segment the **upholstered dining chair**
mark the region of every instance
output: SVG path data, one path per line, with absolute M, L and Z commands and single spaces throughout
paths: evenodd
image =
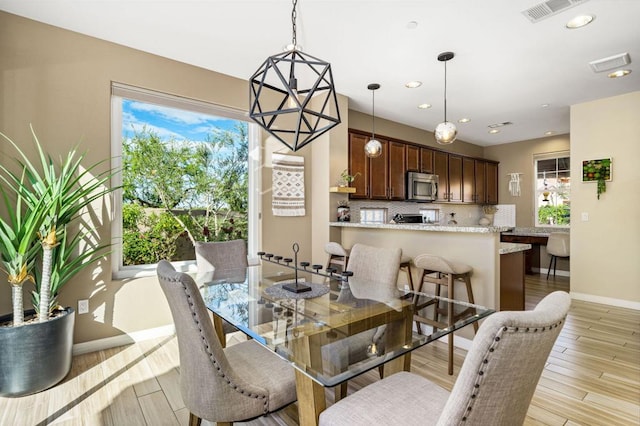
M 196 242 L 195 247 L 197 274 L 199 275 L 213 272 L 214 270 L 219 273 L 226 270 L 237 270 L 248 266 L 246 241 L 239 239 L 234 240 L 219 242 Z M 222 320 L 222 332 L 218 334 L 223 346 L 226 346 L 226 334 L 238 331 L 236 328 L 226 321 Z
M 369 282 L 373 285 L 381 285 L 397 291 L 397 280 L 402 251 L 400 248 L 392 248 L 374 247 L 358 243 L 351 248 L 347 266 L 347 270 L 353 272 L 351 280 L 365 283 Z M 340 370 L 345 368 L 349 365 L 366 359 L 369 355 L 369 350 L 372 344 L 380 345 L 384 333 L 384 325 L 370 330 L 365 331 L 327 345 L 323 346 L 322 351 L 323 358 L 330 365 Z M 346 395 L 347 382 L 343 382 L 336 390 L 335 397 L 339 399 Z M 349 290 L 341 292 L 338 296 L 337 302 L 348 303 L 346 299 L 350 294 Z
M 353 426 L 377 424 L 409 426 L 414 425 L 478 425 L 507 426 L 520 425 L 524 422 L 529 405 L 550 352 L 560 332 L 571 304 L 570 296 L 565 292 L 558 291 L 548 295 L 531 311 L 510 312 L 506 311 L 493 314 L 484 321 L 475 337 L 451 393 L 422 377 L 408 372 L 397 373 L 365 387 L 331 406 L 321 414 L 319 422 L 320 426 L 347 425 Z
M 253 340 L 239 343 L 224 349 L 217 338 L 207 310 L 195 281 L 187 274 L 176 271 L 168 261 L 159 261 L 157 269 L 158 279 L 168 301 L 176 329 L 180 362 L 180 389 L 183 400 L 190 413 L 189 425 L 199 425 L 202 419 L 222 425 L 252 419 L 280 409 L 296 400 L 295 374 L 292 366 Z
M 549 273 L 553 264 L 554 278 L 556 274 L 557 257 L 567 258 L 570 257 L 570 234 L 566 232 L 551 232 L 549 235 L 546 247 L 547 252 L 550 256 L 550 261 L 547 276 L 547 281 L 549 278 Z

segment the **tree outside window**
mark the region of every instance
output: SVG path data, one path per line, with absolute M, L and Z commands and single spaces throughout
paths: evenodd
M 536 178 L 535 188 L 536 226 L 551 226 L 566 227 L 570 225 L 570 158 L 567 154 L 554 157 L 547 156 L 535 160 Z
M 197 241 L 221 241 L 240 238 L 247 240 L 248 180 L 248 124 L 242 121 L 203 116 L 203 114 L 123 99 L 122 111 L 127 120 L 123 120 L 122 161 L 122 252 L 124 265 L 154 264 L 163 259 L 174 261 L 195 259 L 193 244 Z M 190 122 L 201 135 L 205 126 L 204 137 L 190 139 L 182 136 L 188 131 L 179 132 L 176 123 L 187 126 Z M 136 109 L 147 112 L 132 120 Z M 184 119 L 190 114 L 194 116 L 190 119 Z M 158 114 L 149 115 L 150 111 Z

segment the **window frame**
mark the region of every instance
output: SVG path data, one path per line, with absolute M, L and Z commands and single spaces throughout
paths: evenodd
M 534 227 L 536 227 L 566 229 L 570 228 L 571 224 L 571 218 L 568 224 L 555 225 L 547 224 L 542 224 L 538 222 L 538 212 L 540 205 L 538 204 L 538 200 L 540 193 L 538 186 L 538 162 L 541 161 L 555 159 L 556 161 L 560 158 L 571 157 L 569 150 L 538 154 L 533 154 L 533 177 L 534 175 L 533 184 L 533 219 Z M 558 189 L 554 189 L 549 192 L 557 193 Z M 571 170 L 569 167 L 569 177 L 571 177 Z M 558 172 L 557 165 L 556 166 L 556 173 Z
M 261 244 L 261 148 L 261 133 L 258 125 L 249 119 L 248 112 L 194 99 L 164 93 L 120 83 L 112 82 L 110 99 L 111 105 L 111 164 L 114 169 L 121 170 L 122 166 L 122 99 L 128 99 L 163 106 L 208 114 L 208 115 L 246 122 L 248 126 L 249 151 L 248 156 L 248 236 L 247 245 L 250 265 L 256 263 L 258 258 L 251 253 L 256 253 Z M 113 198 L 111 216 L 111 261 L 112 279 L 116 280 L 120 279 L 153 276 L 156 272 L 156 264 L 136 265 L 123 265 L 122 230 L 122 188 L 113 192 Z M 171 262 L 178 271 L 196 272 L 195 260 Z M 122 186 L 122 175 L 119 171 L 111 178 L 111 186 L 116 187 Z

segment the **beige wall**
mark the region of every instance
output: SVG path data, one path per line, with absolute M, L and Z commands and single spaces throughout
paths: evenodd
M 110 157 L 110 86 L 113 81 L 196 99 L 243 110 L 248 108 L 248 81 L 234 78 L 8 14 L 0 11 L 0 130 L 32 152 L 29 124 L 33 124 L 41 142 L 48 152 L 63 152 L 80 143 L 80 150 L 89 152 L 86 160 L 88 164 Z M 110 259 L 106 259 L 102 264 L 84 271 L 66 285 L 60 297 L 60 304 L 77 307 L 77 299 L 90 299 L 90 314 L 77 316 L 74 340 L 79 343 L 172 324 L 166 301 L 154 277 L 112 281 Z M 298 218 L 274 218 L 271 214 L 271 168 L 264 167 L 263 172 L 262 230 L 265 249 L 280 252 L 290 251 L 292 240 L 300 243 L 303 256 L 311 256 L 311 203 L 307 207 L 307 216 Z M 104 240 L 110 240 L 109 206 L 98 206 L 98 234 Z M 10 312 L 10 287 L 6 285 L 0 287 L 0 313 Z M 306 158 L 307 178 L 312 174 L 311 147 L 306 147 L 298 153 Z M 13 154 L 4 142 L 0 148 L 3 165 Z M 282 148 L 266 140 L 263 152 L 267 153 Z M 25 285 L 25 308 L 28 304 L 30 285 Z M 6 277 L 0 277 L 0 282 L 6 282 Z M 312 191 L 307 181 L 306 190 Z M 346 140 L 346 125 L 343 131 Z
M 534 172 L 534 155 L 565 151 L 570 151 L 569 135 L 560 135 L 520 142 L 484 147 L 484 158 L 499 161 L 499 204 L 514 204 L 516 208 L 516 227 L 535 227 L 534 194 L 535 179 Z M 524 173 L 521 177 L 521 196 L 517 197 L 511 196 L 508 190 L 509 177 L 506 175 L 513 172 Z
M 633 302 L 636 309 L 640 308 L 640 218 L 640 168 L 638 164 L 640 157 L 640 91 L 623 95 L 575 105 L 571 109 L 571 170 L 581 170 L 583 160 L 612 157 L 612 181 L 607 183 L 607 191 L 597 200 L 595 183 L 582 183 L 579 177 L 572 186 L 571 267 L 571 290 L 573 296 L 589 299 L 594 296 Z M 588 213 L 589 221 L 581 221 L 581 213 Z

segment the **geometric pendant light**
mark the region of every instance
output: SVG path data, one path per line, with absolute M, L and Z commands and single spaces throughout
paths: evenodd
M 264 129 L 295 152 L 341 122 L 330 63 L 301 52 L 301 47 L 297 45 L 296 30 L 296 12 L 297 0 L 293 0 L 292 23 L 292 43 L 288 51 L 268 57 L 256 72 L 250 77 L 250 117 Z
M 446 145 L 453 143 L 457 136 L 457 129 L 454 123 L 447 121 L 447 62 L 455 56 L 453 52 L 443 52 L 437 56 L 438 61 L 444 62 L 445 67 L 444 90 L 444 122 L 437 125 L 434 132 L 435 138 L 438 144 Z
M 382 145 L 375 137 L 375 91 L 380 88 L 380 85 L 376 83 L 372 83 L 367 86 L 368 89 L 372 91 L 372 135 L 370 140 L 366 143 L 364 148 L 366 156 L 370 158 L 376 158 L 382 155 Z

